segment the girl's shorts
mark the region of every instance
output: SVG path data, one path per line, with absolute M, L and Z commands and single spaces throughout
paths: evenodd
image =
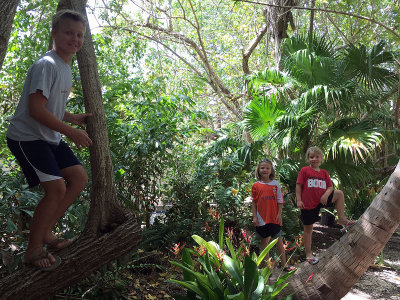
M 274 239 L 277 238 L 281 237 L 281 226 L 277 224 L 271 223 L 269 223 L 262 226 L 256 226 L 256 232 L 259 237 L 264 238 L 270 237 Z
M 81 164 L 67 144 L 62 139 L 58 145 L 56 145 L 40 140 L 30 141 L 17 141 L 7 138 L 7 144 L 12 153 L 16 158 L 25 176 L 30 187 L 36 186 L 41 182 L 51 181 L 63 178 L 61 170 L 68 167 Z
M 326 206 L 321 203 L 317 204 L 319 205 L 313 209 L 302 209 L 301 212 L 301 219 L 304 225 L 311 225 L 320 220 L 319 212 L 321 208 L 327 208 L 334 207 L 334 203 L 332 201 L 334 193 L 334 191 L 332 191 L 328 198 Z

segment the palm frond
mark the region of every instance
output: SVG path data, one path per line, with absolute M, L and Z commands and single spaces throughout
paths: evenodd
M 262 95 L 267 96 L 274 94 L 279 95 L 283 99 L 291 99 L 295 91 L 299 85 L 294 79 L 284 72 L 274 69 L 267 69 L 248 76 L 246 78 L 249 82 L 249 86 L 248 90 L 252 96 Z
M 382 90 L 386 89 L 388 87 L 392 87 L 396 84 L 398 80 L 395 72 L 392 71 L 385 65 L 394 63 L 394 57 L 393 53 L 385 50 L 385 43 L 381 41 L 373 47 L 370 51 L 363 45 L 358 47 L 351 45 L 345 50 L 344 67 L 344 73 L 347 78 L 355 78 L 360 83 L 369 89 Z
M 371 181 L 372 176 L 368 168 L 364 164 L 360 165 L 356 165 L 352 160 L 342 155 L 340 155 L 333 159 L 327 159 L 325 163 L 321 165 L 321 168 L 326 169 L 334 180 L 335 182 L 335 179 L 348 189 L 353 188 L 355 192 L 357 188 L 366 184 L 366 183 Z
M 245 111 L 244 114 L 245 123 L 253 139 L 257 140 L 264 136 L 268 135 L 268 133 L 273 126 L 277 118 L 285 113 L 283 103 L 279 101 L 279 98 L 275 95 L 271 95 L 262 98 L 262 99 L 257 98 L 253 99 Z
M 335 82 L 336 77 L 334 76 L 336 72 L 337 64 L 334 58 L 318 56 L 314 53 L 307 49 L 303 49 L 293 53 L 285 59 L 283 67 L 284 67 L 286 71 L 298 81 L 304 83 L 310 87 L 316 84 L 330 84 Z
M 336 56 L 335 47 L 334 43 L 328 40 L 325 36 L 321 36 L 314 34 L 311 40 L 311 45 L 308 35 L 296 35 L 286 39 L 282 45 L 282 53 L 283 57 L 289 56 L 298 51 L 308 49 L 317 56 L 322 57 L 326 57 L 335 58 Z
M 355 163 L 364 162 L 375 153 L 376 149 L 379 148 L 384 138 L 380 131 L 382 131 L 369 121 L 359 121 L 353 118 L 344 118 L 337 121 L 327 128 L 327 130 L 318 138 L 328 147 L 324 147 L 329 150 L 329 152 L 333 160 L 340 155 L 350 155 Z

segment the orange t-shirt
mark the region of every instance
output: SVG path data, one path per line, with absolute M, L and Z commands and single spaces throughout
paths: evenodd
M 267 183 L 259 181 L 254 183 L 252 187 L 252 201 L 254 201 L 256 205 L 257 211 L 257 218 L 260 226 L 270 223 L 277 224 L 276 218 L 278 213 L 278 203 L 284 203 L 281 190 L 281 186 L 275 179 Z

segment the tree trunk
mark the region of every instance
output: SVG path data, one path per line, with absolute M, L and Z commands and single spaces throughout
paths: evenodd
M 6 1 L 2 1 L 0 8 L 0 18 L 1 22 L 0 27 L 0 71 L 4 60 L 6 53 L 10 35 L 14 18 L 19 1 L 20 0 L 10 0 Z
M 102 98 L 101 89 L 94 47 L 90 30 L 89 23 L 87 25 L 84 42 L 81 50 L 77 53 L 78 63 L 81 79 L 86 112 L 90 112 L 94 115 L 88 118 L 87 131 L 94 144 L 90 148 L 91 173 L 92 178 L 90 211 L 85 229 L 85 233 L 90 234 L 97 234 L 105 232 L 123 222 L 127 218 L 127 213 L 122 208 L 117 199 L 114 182 L 114 175 L 111 158 L 105 113 Z M 72 9 L 77 11 L 86 16 L 86 1 L 61 0 L 57 9 Z
M 311 44 L 313 37 L 314 19 L 314 10 L 311 10 L 310 12 L 310 16 L 309 33 L 309 44 L 311 47 Z M 311 3 L 311 8 L 313 9 L 315 6 L 315 0 L 312 0 Z
M 39 299 L 46 299 L 60 291 L 79 282 L 101 266 L 119 258 L 130 251 L 140 242 L 141 236 L 141 230 L 132 216 L 114 230 L 107 233 L 98 238 L 94 237 L 90 238 L 86 236 L 82 236 L 70 246 L 56 253 L 62 258 L 62 263 L 52 272 L 44 272 L 32 267 L 26 267 L 21 269 L 0 281 L 0 299 L 20 300 Z
M 304 263 L 290 279 L 290 283 L 283 291 L 280 296 L 293 294 L 293 299 L 297 299 L 301 300 L 312 299 L 330 300 L 339 299 L 346 295 L 361 276 L 374 261 L 377 256 L 383 249 L 385 245 L 399 225 L 400 221 L 400 161 L 386 185 L 373 201 L 370 206 L 351 229 L 340 240 L 335 243 L 323 253 L 318 264 L 314 265 Z M 314 273 L 310 280 L 307 279 Z
M 270 27 L 270 31 L 274 37 L 275 49 L 275 60 L 276 68 L 278 68 L 280 60 L 279 46 L 282 40 L 287 37 L 287 31 L 289 22 L 293 30 L 295 29 L 294 27 L 293 16 L 289 7 L 287 6 L 295 6 L 295 0 L 271 0 L 270 3 L 277 6 L 272 7 L 270 6 L 266 6 L 263 12 L 264 14 L 266 24 Z M 275 7 L 280 5 L 284 6 L 286 7 Z
M 78 54 L 78 62 L 82 83 L 86 111 L 94 114 L 88 121 L 87 130 L 93 142 L 90 151 L 92 178 L 91 204 L 87 223 L 83 232 L 75 243 L 58 253 L 62 260 L 61 265 L 53 272 L 43 272 L 33 267 L 25 267 L 0 281 L 0 299 L 39 299 L 46 298 L 80 281 L 102 266 L 128 253 L 141 242 L 141 229 L 131 214 L 120 205 L 117 199 L 114 183 L 114 176 L 109 146 L 105 114 L 102 99 L 100 82 L 98 74 L 95 54 L 89 26 L 87 25 L 84 44 Z M 85 1 L 60 0 L 58 10 L 66 8 L 76 10 L 86 16 Z

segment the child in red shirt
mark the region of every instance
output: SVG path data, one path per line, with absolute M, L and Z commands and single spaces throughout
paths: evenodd
M 333 185 L 327 171 L 319 168 L 319 167 L 322 162 L 322 151 L 317 147 L 310 147 L 306 153 L 306 158 L 310 165 L 301 169 L 298 176 L 296 184 L 296 189 L 297 207 L 301 209 L 301 217 L 304 225 L 303 240 L 306 253 L 306 259 L 310 264 L 314 264 L 318 263 L 319 259 L 313 256 L 311 249 L 313 224 L 319 220 L 319 212 L 320 208 L 335 206 L 338 216 L 338 224 L 343 225 L 348 228 L 356 222 L 348 219 L 344 213 L 344 203 L 345 201 L 343 192 L 340 190 L 333 190 Z
M 281 264 L 286 272 L 294 269 L 294 267 L 287 264 L 285 250 L 283 244 L 281 235 L 282 217 L 282 211 L 283 199 L 281 191 L 281 187 L 278 181 L 274 180 L 275 172 L 271 161 L 267 160 L 261 160 L 256 169 L 256 176 L 259 181 L 255 182 L 252 187 L 252 205 L 253 223 L 256 227 L 256 233 L 261 236 L 261 250 L 265 249 L 272 237 L 273 239 L 278 238 L 277 247 L 278 253 L 280 256 Z

